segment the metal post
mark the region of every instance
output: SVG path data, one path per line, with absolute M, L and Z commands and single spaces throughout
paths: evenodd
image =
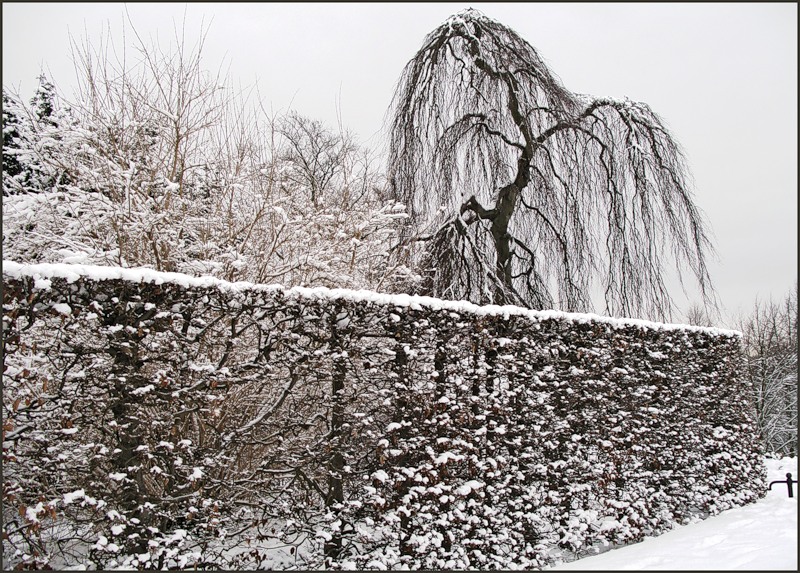
M 792 480 L 792 473 L 786 473 L 786 480 L 778 480 L 770 482 L 768 488 L 770 491 L 773 484 L 779 483 L 783 484 L 783 483 L 787 484 L 788 490 L 788 497 L 793 498 L 793 483 L 798 483 L 797 480 Z

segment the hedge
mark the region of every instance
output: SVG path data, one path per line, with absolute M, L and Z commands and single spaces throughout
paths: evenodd
M 742 369 L 739 332 L 511 307 L 477 307 L 469 303 L 355 291 L 253 285 L 146 270 L 64 265 L 24 265 L 3 261 L 3 353 L 4 565 L 115 568 L 321 568 L 502 569 L 537 568 L 663 532 L 674 527 L 763 497 L 766 475 Z

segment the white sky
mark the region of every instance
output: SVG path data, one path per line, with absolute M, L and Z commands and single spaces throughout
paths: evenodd
M 257 85 L 267 104 L 277 112 L 290 108 L 335 127 L 339 109 L 343 125 L 357 134 L 363 143 L 377 147 L 383 143 L 379 132 L 401 69 L 421 45 L 424 36 L 452 14 L 470 6 L 512 28 L 536 48 L 569 90 L 598 96 L 625 97 L 648 103 L 665 121 L 686 152 L 695 178 L 695 199 L 710 221 L 718 257 L 711 262 L 711 275 L 728 318 L 749 310 L 756 298 L 781 300 L 797 281 L 797 5 L 793 3 L 625 3 L 188 3 L 2 3 L 3 86 L 29 99 L 36 86 L 36 76 L 43 70 L 62 92 L 71 93 L 75 74 L 69 53 L 70 37 L 98 42 L 106 29 L 119 42 L 126 9 L 140 36 L 158 38 L 166 47 L 186 15 L 187 38 L 198 38 L 201 23 L 211 24 L 204 49 L 206 69 L 215 71 L 224 64 L 235 83 Z M 684 309 L 694 298 L 685 299 L 678 292 L 676 299 Z

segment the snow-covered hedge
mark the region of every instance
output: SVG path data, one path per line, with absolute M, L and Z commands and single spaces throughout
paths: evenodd
M 4 564 L 158 568 L 166 567 L 523 568 L 545 567 L 557 556 L 640 539 L 695 518 L 754 501 L 764 494 L 765 473 L 740 365 L 738 332 L 506 307 L 477 307 L 467 303 L 357 291 L 260 286 L 137 269 L 59 265 L 22 265 L 3 261 L 4 342 Z

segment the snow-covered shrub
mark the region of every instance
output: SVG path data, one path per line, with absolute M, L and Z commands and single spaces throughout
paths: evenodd
M 737 332 L 506 307 L 478 307 L 466 303 L 362 291 L 268 287 L 138 269 L 60 265 L 23 266 L 4 260 L 4 554 L 8 565 L 120 567 L 436 569 L 542 568 L 557 558 L 658 534 L 676 525 L 756 500 L 764 494 L 765 474 L 747 384 L 742 376 L 740 337 Z
M 416 276 L 392 257 L 401 222 L 406 216 L 404 206 L 387 199 L 371 152 L 357 144 L 353 137 L 293 113 L 284 118 L 268 116 L 241 91 L 232 91 L 230 79 L 202 69 L 202 42 L 192 50 L 186 45 L 173 52 L 139 42 L 136 61 L 119 61 L 88 43 L 75 51 L 78 90 L 69 99 L 43 78 L 37 95 L 27 106 L 18 95 L 3 91 L 3 249 L 5 257 L 22 262 L 80 263 L 127 267 L 146 266 L 162 271 L 215 276 L 226 280 L 387 290 Z M 290 131 L 291 126 L 314 126 L 311 130 Z M 307 166 L 300 178 L 298 164 Z M 324 153 L 331 145 L 336 153 Z

